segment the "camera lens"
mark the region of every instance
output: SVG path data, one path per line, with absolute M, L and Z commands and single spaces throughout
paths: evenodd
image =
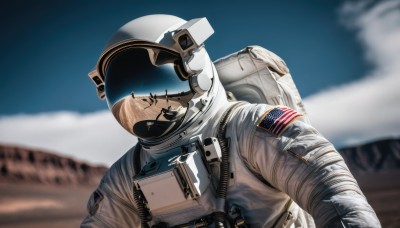
M 185 50 L 189 48 L 193 45 L 193 41 L 192 40 L 189 36 L 188 34 L 183 34 L 185 35 L 180 36 L 178 40 L 179 44 L 183 51 L 184 50 Z

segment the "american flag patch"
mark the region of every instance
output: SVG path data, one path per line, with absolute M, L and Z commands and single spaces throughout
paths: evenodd
M 275 135 L 275 136 L 279 136 L 288 125 L 294 120 L 303 115 L 289 108 L 285 107 L 276 107 L 271 110 L 266 112 L 261 119 L 261 120 L 257 126 Z

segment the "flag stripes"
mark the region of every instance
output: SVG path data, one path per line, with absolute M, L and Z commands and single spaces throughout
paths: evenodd
M 277 136 L 279 136 L 288 125 L 294 120 L 303 115 L 291 109 L 286 107 L 275 107 L 275 108 L 265 113 L 262 118 L 258 125 L 258 127 L 268 131 L 269 132 Z

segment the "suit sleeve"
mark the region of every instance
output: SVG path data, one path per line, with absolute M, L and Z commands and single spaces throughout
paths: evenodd
M 133 185 L 132 181 L 133 173 L 132 162 L 133 160 L 131 150 L 127 153 L 111 167 L 103 177 L 97 189 L 91 195 L 87 204 L 88 214 L 81 224 L 81 228 L 114 227 L 140 227 L 140 221 L 134 201 L 133 194 Z
M 382 227 L 374 211 L 367 201 L 343 159 L 331 143 L 322 136 L 311 126 L 303 122 L 300 117 L 287 124 L 279 134 L 265 129 L 259 125 L 262 120 L 262 114 L 253 119 L 254 130 L 251 134 L 250 140 L 244 140 L 242 144 L 247 148 L 242 148 L 244 159 L 254 171 L 258 173 L 269 183 L 274 187 L 287 194 L 301 207 L 312 215 L 318 227 Z

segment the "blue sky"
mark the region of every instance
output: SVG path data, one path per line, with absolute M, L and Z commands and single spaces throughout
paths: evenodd
M 109 164 L 133 144 L 135 140 L 121 129 L 108 113 L 106 103 L 97 99 L 95 87 L 86 75 L 94 66 L 105 43 L 115 30 L 130 20 L 144 15 L 159 13 L 172 14 L 188 20 L 199 17 L 207 17 L 216 32 L 206 42 L 206 47 L 212 59 L 215 60 L 250 45 L 260 45 L 276 53 L 286 61 L 299 90 L 309 108 L 312 123 L 337 146 L 347 145 L 377 138 L 399 135 L 399 104 L 400 94 L 386 85 L 400 84 L 396 66 L 400 64 L 397 52 L 400 38 L 400 4 L 399 0 L 385 1 L 330 1 L 326 0 L 288 1 L 199 1 L 195 2 L 181 1 L 120 1 L 116 4 L 110 1 L 20 1 L 2 1 L 0 11 L 2 36 L 0 36 L 0 66 L 2 70 L 0 76 L 0 142 L 47 148 L 68 155 L 99 163 Z M 372 133 L 365 126 L 372 122 L 383 129 Z M 378 103 L 384 114 L 377 117 L 372 108 Z M 377 87 L 383 81 L 388 83 Z M 364 94 L 372 94 L 372 99 Z M 381 123 L 381 119 L 388 120 Z
M 340 4 L 335 1 L 270 1 L 200 1 L 196 3 L 184 1 L 156 1 L 127 1 L 120 4 L 114 4 L 109 1 L 10 1 L 1 7 L 2 23 L 2 34 L 0 42 L 2 52 L 0 64 L 3 72 L 0 76 L 1 115 L 24 113 L 37 113 L 62 110 L 71 110 L 81 112 L 90 112 L 106 108 L 104 103 L 97 100 L 91 83 L 87 77 L 87 73 L 94 65 L 104 45 L 113 32 L 123 24 L 134 18 L 148 14 L 159 13 L 173 14 L 188 20 L 197 17 L 207 17 L 216 32 L 206 43 L 207 50 L 214 60 L 250 45 L 257 44 L 275 52 L 285 60 L 290 68 L 302 95 L 307 96 L 330 86 L 344 83 L 358 78 L 365 72 L 367 64 L 362 57 L 362 49 L 352 33 L 340 24 L 337 15 L 337 10 Z M 325 71 L 331 68 L 336 70 Z

